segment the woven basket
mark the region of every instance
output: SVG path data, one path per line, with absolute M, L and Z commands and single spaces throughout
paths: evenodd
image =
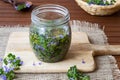
M 120 10 L 120 0 L 116 0 L 116 3 L 114 5 L 100 6 L 102 5 L 89 4 L 83 0 L 75 0 L 79 6 L 83 9 L 88 13 L 92 15 L 100 15 L 98 16 L 110 15 Z

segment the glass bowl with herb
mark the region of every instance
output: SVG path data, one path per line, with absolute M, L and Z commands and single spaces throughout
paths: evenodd
M 120 10 L 120 0 L 75 0 L 80 7 L 88 13 L 92 15 L 96 15 L 101 16 L 110 15 Z
M 71 41 L 71 29 L 69 25 L 69 21 L 70 17 L 68 10 L 64 7 L 59 5 L 51 4 L 45 4 L 47 5 L 42 5 L 36 8 L 32 11 L 31 18 L 32 21 L 29 34 L 30 43 L 35 54 L 38 59 L 42 61 L 51 63 L 63 60 L 67 53 L 69 49 Z

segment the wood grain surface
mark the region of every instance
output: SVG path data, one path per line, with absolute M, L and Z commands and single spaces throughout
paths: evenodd
M 120 11 L 110 16 L 106 16 L 102 17 L 98 16 L 92 16 L 90 15 L 80 8 L 74 0 L 30 0 L 28 1 L 32 1 L 34 5 L 28 12 L 19 12 L 14 9 L 12 5 L 8 4 L 3 2 L 3 0 L 0 0 L 0 25 L 9 25 L 11 26 L 19 24 L 24 25 L 29 25 L 31 22 L 30 17 L 32 9 L 37 6 L 43 4 L 57 4 L 67 7 L 69 11 L 71 16 L 71 20 L 75 20 L 88 21 L 93 23 L 97 23 L 101 25 L 101 26 L 105 26 L 105 33 L 107 34 L 109 43 L 112 44 L 120 44 Z M 115 56 L 117 60 L 117 62 L 119 66 L 120 69 L 120 56 Z M 18 0 L 21 1 L 22 1 L 22 0 Z M 24 1 L 26 0 L 23 0 Z

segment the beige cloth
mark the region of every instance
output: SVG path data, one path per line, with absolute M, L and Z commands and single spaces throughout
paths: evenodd
M 115 61 L 114 57 L 113 57 L 109 55 L 107 56 L 100 56 L 95 58 L 95 60 L 97 63 L 97 65 L 98 69 L 91 73 L 85 73 L 89 75 L 90 75 L 91 79 L 92 80 L 120 80 L 120 73 L 116 65 L 116 61 Z M 96 44 L 98 43 L 101 44 L 106 43 L 107 38 L 106 37 L 103 31 L 99 29 L 97 24 L 93 24 L 85 22 L 81 22 L 80 21 L 79 26 L 83 26 L 79 28 L 81 29 L 80 30 L 87 32 L 85 31 L 87 31 L 88 32 L 90 40 L 92 40 L 90 41 Z M 57 73 L 53 74 L 16 74 L 16 76 L 15 80 L 68 80 L 66 73 Z M 0 57 L 3 57 L 4 56 L 4 52 L 6 47 L 7 41 L 10 33 L 16 31 L 27 31 L 30 29 L 26 26 L 23 27 L 19 25 L 16 26 L 12 27 L 7 26 L 3 28 L 2 29 L 3 25 L 0 29 Z M 75 21 L 73 21 L 71 25 L 73 25 L 75 22 L 75 26 L 73 26 L 73 27 L 77 26 Z M 2 65 L 1 61 L 0 63 L 0 67 Z M 86 29 L 88 29 L 88 30 L 88 31 L 86 30 Z M 100 36 L 99 37 L 99 38 L 96 37 Z M 85 29 L 86 26 L 87 28 Z M 88 26 L 91 26 L 89 27 Z M 90 29 L 89 29 L 88 28 L 90 28 Z M 91 29 L 93 29 L 91 30 L 90 30 Z M 90 33 L 92 34 L 89 34 Z

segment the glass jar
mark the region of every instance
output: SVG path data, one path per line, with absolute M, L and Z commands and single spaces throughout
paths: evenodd
M 32 11 L 31 18 L 32 21 L 29 34 L 30 43 L 31 43 L 33 50 L 36 55 L 37 58 L 42 61 L 47 62 L 56 62 L 62 60 L 63 60 L 66 55 L 66 53 L 67 53 L 70 46 L 71 40 L 71 29 L 69 25 L 69 21 L 70 17 L 68 10 L 64 7 L 59 5 L 51 4 L 45 4 L 47 5 L 42 5 L 36 8 Z

